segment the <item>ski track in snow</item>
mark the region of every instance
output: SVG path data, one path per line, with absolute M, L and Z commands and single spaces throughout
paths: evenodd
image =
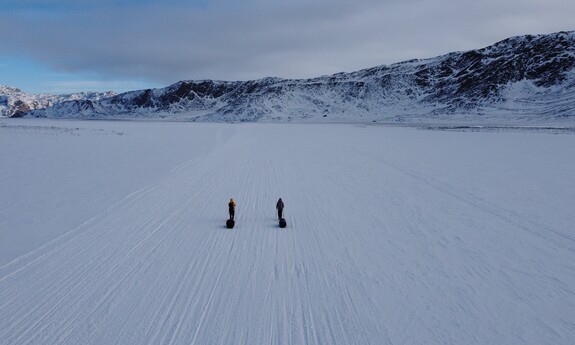
M 399 159 L 393 145 L 408 145 L 401 137 L 425 135 L 435 139 L 487 135 L 491 139 L 510 134 L 435 133 L 399 128 L 303 125 L 251 125 L 240 125 L 231 137 L 215 139 L 218 144 L 210 151 L 174 167 L 160 179 L 129 194 L 63 234 L 0 267 L 0 339 L 2 344 L 500 344 L 571 344 L 575 338 L 575 233 L 565 225 L 575 220 L 565 212 L 562 222 L 525 214 L 506 201 L 488 199 L 474 188 Z M 275 202 L 283 197 L 288 228 L 280 229 L 276 221 Z M 225 227 L 229 197 L 237 202 L 235 229 Z M 574 185 L 567 183 L 567 197 L 573 197 Z M 559 138 L 573 144 L 572 135 Z M 572 163 L 559 168 L 575 170 Z M 562 147 L 573 152 L 574 145 Z

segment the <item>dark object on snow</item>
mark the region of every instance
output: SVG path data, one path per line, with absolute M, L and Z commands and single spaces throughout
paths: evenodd
M 278 212 L 278 217 L 279 219 L 283 218 L 283 212 L 284 204 L 281 198 L 279 198 L 278 202 L 276 204 L 276 208 Z
M 280 218 L 279 220 L 279 224 L 280 228 L 285 228 L 287 225 L 287 223 L 285 219 L 284 218 Z
M 233 220 L 235 215 L 235 207 L 236 205 L 233 199 L 233 197 L 228 204 L 229 210 L 230 219 Z
M 235 223 L 236 222 L 232 219 L 228 219 L 226 222 L 227 229 L 228 228 L 230 229 L 234 227 Z

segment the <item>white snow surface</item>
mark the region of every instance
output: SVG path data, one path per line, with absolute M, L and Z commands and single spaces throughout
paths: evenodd
M 0 344 L 574 344 L 575 338 L 575 135 L 546 130 L 448 131 L 342 124 L 213 124 L 12 119 L 0 121 Z M 283 197 L 288 228 L 280 229 L 276 221 L 275 202 Z M 235 229 L 225 227 L 229 197 L 237 202 Z

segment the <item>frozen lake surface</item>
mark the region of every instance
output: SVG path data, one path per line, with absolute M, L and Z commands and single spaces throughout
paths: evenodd
M 575 136 L 571 132 L 510 130 L 484 131 L 451 131 L 377 126 L 293 124 L 211 124 L 0 119 L 0 337 L 2 344 L 563 344 L 574 344 L 575 328 Z M 235 229 L 226 229 L 227 202 L 233 197 L 237 204 Z M 276 220 L 275 202 L 283 197 L 288 228 L 280 229 Z

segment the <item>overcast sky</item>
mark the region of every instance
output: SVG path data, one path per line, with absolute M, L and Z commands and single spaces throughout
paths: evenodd
M 117 92 L 152 87 L 162 87 L 178 81 L 194 79 L 245 80 L 267 77 L 305 78 L 350 71 L 417 58 L 427 58 L 451 52 L 481 48 L 512 36 L 527 34 L 540 34 L 575 30 L 575 0 L 288 0 L 122 0 L 0 0 L 0 83 L 18 87 L 29 93 L 60 93 L 91 90 L 112 90 Z

